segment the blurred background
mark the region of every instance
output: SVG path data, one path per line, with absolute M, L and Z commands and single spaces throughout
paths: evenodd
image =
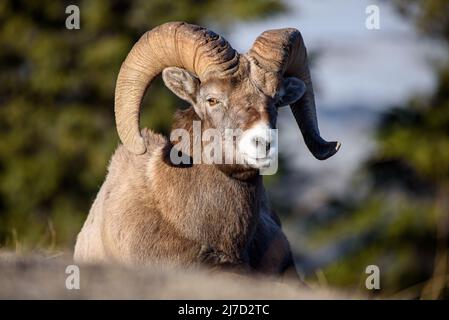
M 449 3 L 444 0 L 381 1 L 349 0 L 257 0 L 249 1 L 227 0 L 130 1 L 126 0 L 56 1 L 38 1 L 2 0 L 0 5 L 0 250 L 14 250 L 18 253 L 39 252 L 51 253 L 72 250 L 75 239 L 104 178 L 108 161 L 118 143 L 113 114 L 114 86 L 120 65 L 134 42 L 147 30 L 167 21 L 181 20 L 206 26 L 223 35 L 241 52 L 248 50 L 256 37 L 266 29 L 292 27 L 301 30 L 311 56 L 321 133 L 325 138 L 342 141 L 343 147 L 335 157 L 323 162 L 314 159 L 307 150 L 289 108 L 281 109 L 279 122 L 281 170 L 274 176 L 265 177 L 274 207 L 280 215 L 293 248 L 298 268 L 309 283 L 365 293 L 365 268 L 369 265 L 380 266 L 381 289 L 370 293 L 381 297 L 426 298 L 449 298 L 449 72 L 448 50 L 449 38 Z M 184 105 L 157 80 L 145 97 L 141 125 L 167 134 L 175 108 Z M 80 7 L 80 30 L 67 30 L 65 8 L 72 3 Z M 369 30 L 365 24 L 369 4 L 379 7 L 380 29 Z

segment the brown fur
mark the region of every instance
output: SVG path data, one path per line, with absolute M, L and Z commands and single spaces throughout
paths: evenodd
M 230 267 L 272 274 L 296 273 L 289 244 L 281 229 L 279 219 L 270 208 L 259 171 L 277 152 L 277 139 L 261 133 L 276 128 L 277 107 L 290 105 L 310 150 L 319 159 L 326 159 L 338 150 L 339 144 L 335 142 L 328 143 L 319 136 L 312 85 L 307 64 L 306 51 L 299 31 L 292 29 L 269 30 L 261 35 L 247 54 L 239 54 L 221 37 L 206 29 L 181 22 L 172 22 L 160 26 L 144 34 L 133 47 L 122 65 L 117 81 L 115 99 L 115 114 L 118 133 L 125 146 L 119 146 L 111 160 L 109 171 L 78 238 L 75 249 L 75 259 L 79 261 L 95 261 L 116 260 L 123 263 L 145 265 L 151 264 L 187 266 L 200 263 L 215 267 Z M 199 120 L 201 124 L 201 132 L 214 128 L 217 137 L 226 139 L 229 129 L 245 133 L 226 141 L 226 147 L 235 148 L 232 156 L 213 150 L 214 158 L 232 160 L 234 164 L 205 164 L 175 165 L 170 151 L 183 152 L 188 158 L 197 156 L 190 142 L 196 144 L 199 140 L 181 141 L 173 145 L 171 141 L 146 129 L 139 131 L 139 112 L 144 92 L 153 79 L 161 73 L 166 86 L 179 97 L 191 104 L 190 109 L 177 113 L 173 129 L 186 129 L 191 135 Z M 262 157 L 258 155 L 260 150 L 269 151 L 269 155 Z M 204 148 L 210 142 L 201 140 Z M 204 149 L 207 159 L 212 158 Z M 240 155 L 245 162 L 237 161 Z
M 168 156 L 173 145 L 165 138 L 144 128 L 142 135 L 147 151 L 139 156 L 120 145 L 111 159 L 106 179 L 94 203 L 84 226 L 79 235 L 75 249 L 75 260 L 84 262 L 113 260 L 132 265 L 146 265 L 153 264 L 183 266 L 202 264 L 217 268 L 229 268 L 273 274 L 296 273 L 288 241 L 282 232 L 278 217 L 270 209 L 259 171 L 247 165 L 235 164 L 216 164 L 173 165 Z M 185 129 L 192 134 L 193 121 L 201 121 L 202 130 L 216 128 L 223 134 L 227 128 L 249 129 L 257 121 L 269 122 L 274 128 L 276 120 L 275 97 L 266 96 L 249 78 L 249 64 L 242 55 L 239 71 L 234 76 L 223 79 L 213 78 L 200 84 L 193 76 L 178 82 L 170 73 L 164 80 L 171 90 L 191 103 L 193 107 L 176 113 L 173 129 Z M 207 98 L 212 92 L 224 105 L 214 108 L 206 105 Z M 180 70 L 173 72 L 179 79 Z
M 163 137 L 144 128 L 142 132 L 148 151 L 142 155 L 135 155 L 120 145 L 111 159 L 106 179 L 92 207 L 88 217 L 78 237 L 75 249 L 75 260 L 80 262 L 115 261 L 132 265 L 158 264 L 163 265 L 186 266 L 202 263 L 214 267 L 232 267 L 274 274 L 283 274 L 287 269 L 296 273 L 288 242 L 282 232 L 278 217 L 270 210 L 261 177 L 253 168 L 225 171 L 223 166 L 202 164 L 189 166 L 175 166 L 166 160 L 171 144 Z M 174 127 L 186 127 L 195 117 L 195 112 L 183 111 L 177 115 Z

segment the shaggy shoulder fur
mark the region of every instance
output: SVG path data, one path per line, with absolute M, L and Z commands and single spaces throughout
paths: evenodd
M 106 179 L 91 209 L 88 217 L 78 237 L 75 249 L 75 260 L 83 262 L 94 262 L 112 260 L 131 265 L 153 264 L 183 266 L 201 263 L 221 267 L 232 267 L 255 270 L 266 273 L 283 273 L 289 269 L 295 271 L 288 242 L 282 231 L 277 216 L 270 210 L 262 183 L 261 176 L 257 175 L 252 179 L 242 181 L 229 176 L 213 165 L 173 166 L 167 159 L 167 151 L 169 144 L 166 138 L 145 128 L 142 132 L 148 151 L 142 155 L 136 155 L 127 151 L 123 146 L 119 146 L 111 160 Z

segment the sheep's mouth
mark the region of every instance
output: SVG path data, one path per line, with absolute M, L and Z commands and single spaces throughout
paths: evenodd
M 277 157 L 277 130 L 270 128 L 269 124 L 262 122 L 258 122 L 250 128 L 244 131 L 238 142 L 238 150 L 244 163 L 255 169 L 262 169 L 271 167 L 276 163 Z
M 277 156 L 277 154 L 276 150 L 272 149 L 268 154 L 258 155 L 249 154 L 245 152 L 242 153 L 243 159 L 244 160 L 246 164 L 253 168 L 258 169 L 268 168 L 274 164 L 277 159 L 276 154 Z

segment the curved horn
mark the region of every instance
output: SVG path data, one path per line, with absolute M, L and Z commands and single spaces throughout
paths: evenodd
M 118 133 L 121 140 L 128 150 L 137 154 L 145 153 L 146 148 L 139 129 L 139 114 L 141 101 L 147 88 L 155 77 L 161 73 L 164 68 L 173 66 L 183 68 L 197 75 L 201 80 L 211 75 L 224 75 L 233 71 L 238 67 L 239 55 L 229 44 L 225 39 L 211 31 L 201 27 L 180 22 L 173 22 L 164 24 L 145 33 L 133 47 L 121 67 L 116 84 L 115 95 L 115 114 Z
M 257 38 L 249 52 L 250 59 L 258 70 L 255 74 L 264 75 L 259 77 L 262 82 L 262 86 L 268 90 L 269 94 L 277 91 L 283 76 L 293 76 L 302 80 L 306 85 L 306 91 L 302 98 L 291 105 L 291 109 L 302 133 L 306 144 L 311 153 L 319 160 L 327 159 L 336 153 L 340 147 L 340 142 L 328 142 L 321 138 L 318 127 L 313 87 L 308 65 L 307 52 L 301 35 L 298 30 L 291 28 L 285 29 L 269 30 L 264 32 Z

